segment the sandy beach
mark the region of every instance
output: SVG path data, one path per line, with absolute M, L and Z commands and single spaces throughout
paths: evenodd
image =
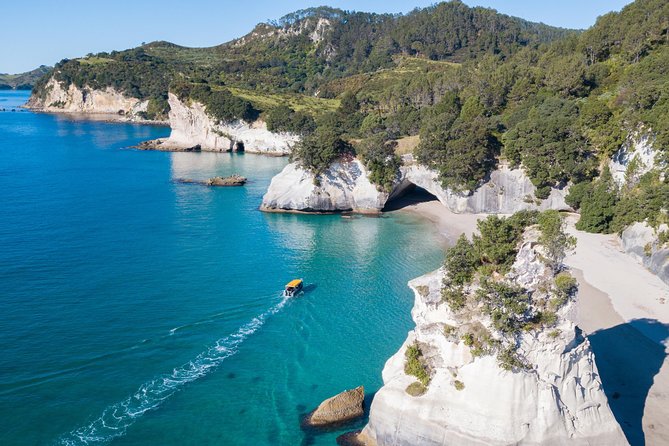
M 569 232 L 577 238 L 577 249 L 566 258 L 565 263 L 571 268 L 579 283 L 577 324 L 587 334 L 593 349 L 605 392 L 615 416 L 632 445 L 669 445 L 669 362 L 666 351 L 669 339 L 669 286 L 622 251 L 618 237 L 614 235 L 591 234 L 575 230 L 574 225 L 579 216 L 571 214 L 567 219 Z M 455 214 L 436 201 L 409 203 L 400 211 L 420 215 L 435 223 L 440 234 L 451 241 L 463 232 L 470 237 L 476 227 L 476 221 L 486 215 Z

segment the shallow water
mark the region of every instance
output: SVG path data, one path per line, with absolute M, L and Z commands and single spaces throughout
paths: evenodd
M 369 399 L 380 386 L 383 363 L 399 346 L 412 326 L 410 316 L 413 298 L 406 281 L 438 266 L 443 249 L 429 224 L 412 216 L 396 214 L 383 218 L 265 214 L 257 210 L 271 177 L 284 167 L 286 159 L 249 155 L 143 152 L 127 148 L 141 141 L 167 135 L 169 128 L 81 121 L 27 112 L 0 112 L 0 425 L 0 445 L 59 444 L 182 445 L 186 444 L 259 445 L 333 444 L 337 435 L 356 426 L 325 433 L 301 430 L 300 418 L 326 397 L 364 383 Z M 178 178 L 204 179 L 238 172 L 251 180 L 242 188 L 212 188 L 173 182 Z M 284 282 L 295 277 L 304 277 L 308 291 L 299 298 L 283 302 L 280 293 Z M 17 105 L 28 99 L 24 92 L 0 92 L 0 108 Z

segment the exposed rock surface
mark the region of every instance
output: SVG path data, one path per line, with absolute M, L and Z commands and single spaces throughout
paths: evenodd
M 389 200 L 400 196 L 412 185 L 421 187 L 437 197 L 447 208 L 456 213 L 511 213 L 524 209 L 569 209 L 564 200 L 565 190 L 554 189 L 546 200 L 537 200 L 534 195 L 536 189 L 522 170 L 515 170 L 502 166 L 492 173 L 489 180 L 470 195 L 456 193 L 442 187 L 435 172 L 419 165 L 402 166 L 400 178 L 390 194 L 378 190 L 376 186 L 369 181 L 367 171 L 358 159 L 352 161 L 334 163 L 319 179 L 320 185 L 316 185 L 314 175 L 293 163 L 285 167 L 283 171 L 274 177 L 263 199 L 262 209 L 268 210 L 321 211 L 341 211 L 380 212 Z
M 495 356 L 473 357 L 470 350 L 458 336 L 445 334 L 445 326 L 457 327 L 460 320 L 441 299 L 440 291 L 445 271 L 439 270 L 409 282 L 415 293 L 415 303 L 412 313 L 416 326 L 399 351 L 388 360 L 383 371 L 384 386 L 376 394 L 372 403 L 369 422 L 359 437 L 367 444 L 388 445 L 559 445 L 602 445 L 611 446 L 628 444 L 609 407 L 589 343 L 569 318 L 574 311 L 574 300 L 559 309 L 557 325 L 551 329 L 523 332 L 518 340 L 519 350 L 532 367 L 528 370 L 506 371 L 500 367 Z M 548 272 L 530 242 L 522 246 L 510 277 L 517 283 L 537 293 L 542 277 Z M 419 342 L 432 373 L 427 392 L 421 396 L 411 397 L 405 389 L 416 379 L 404 372 L 405 351 L 415 340 Z M 480 319 L 476 323 L 490 327 L 490 320 Z
M 360 386 L 356 388 L 346 391 L 327 399 L 320 404 L 308 418 L 308 424 L 315 426 L 323 426 L 341 423 L 361 417 L 364 413 L 364 387 Z
M 273 178 L 267 192 L 263 198 L 262 210 L 289 210 L 309 212 L 330 212 L 354 210 L 360 212 L 377 212 L 384 207 L 388 194 L 377 191 L 376 186 L 369 181 L 365 168 L 359 160 L 336 162 L 319 178 L 320 185 L 316 187 L 314 174 L 293 163 L 286 166 L 283 171 Z
M 609 167 L 613 177 L 618 186 L 633 186 L 637 184 L 641 176 L 657 167 L 657 152 L 652 145 L 652 133 L 641 129 L 630 134 L 625 142 L 609 162 Z
M 188 179 L 177 179 L 176 182 L 187 184 L 198 184 L 206 186 L 218 186 L 222 187 L 239 186 L 243 186 L 247 182 L 247 178 L 236 174 L 235 175 L 224 177 L 217 176 L 204 181 Z
M 147 111 L 148 100 L 140 100 L 136 98 L 126 96 L 109 86 L 104 90 L 97 90 L 86 87 L 82 89 L 73 84 L 66 88 L 53 77 L 47 83 L 44 96 L 40 97 L 33 95 L 25 106 L 29 108 L 40 111 L 76 114 L 107 115 L 108 119 L 112 120 L 145 122 L 138 114 Z
M 663 231 L 669 231 L 669 227 L 665 224 L 661 225 L 656 231 L 646 223 L 635 223 L 624 230 L 621 236 L 622 243 L 624 250 L 642 264 L 666 283 L 669 284 L 669 245 L 658 240 L 659 233 Z
M 264 122 L 258 121 L 250 124 L 240 120 L 230 123 L 218 123 L 207 114 L 205 106 L 197 102 L 187 104 L 183 102 L 175 95 L 170 93 L 168 100 L 170 106 L 169 119 L 171 130 L 170 137 L 147 142 L 143 148 L 179 151 L 199 146 L 202 151 L 228 152 L 233 151 L 279 155 L 286 155 L 290 153 L 294 144 L 299 140 L 299 136 L 288 133 L 271 133 Z

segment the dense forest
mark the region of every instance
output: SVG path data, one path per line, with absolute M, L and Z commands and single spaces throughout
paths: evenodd
M 359 13 L 324 7 L 299 11 L 272 22 L 260 24 L 248 35 L 217 47 L 193 49 L 159 41 L 126 51 L 99 54 L 58 63 L 52 73 L 61 82 L 96 88 L 112 86 L 131 96 L 150 99 L 148 118 L 166 114 L 168 90 L 184 99 L 202 102 L 213 117 L 222 120 L 264 118 L 271 130 L 304 133 L 304 138 L 292 157 L 316 173 L 323 172 L 337 157 L 359 155 L 380 188 L 390 188 L 401 164 L 396 152 L 398 138 L 420 135 L 413 153 L 418 161 L 438 171 L 444 186 L 466 194 L 479 187 L 490 171 L 501 163 L 522 167 L 536 186 L 538 199 L 547 197 L 552 188 L 570 185 L 569 204 L 581 212 L 580 228 L 595 232 L 616 232 L 633 222 L 647 219 L 655 225 L 667 220 L 669 201 L 669 119 L 669 0 L 641 0 L 599 18 L 594 26 L 583 32 L 555 28 L 510 17 L 485 8 L 471 8 L 456 0 L 398 15 Z M 646 134 L 658 153 L 657 168 L 620 188 L 604 166 L 631 134 Z M 43 94 L 46 77 L 35 87 L 35 95 Z

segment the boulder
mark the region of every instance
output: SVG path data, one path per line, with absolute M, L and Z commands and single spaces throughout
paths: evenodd
M 324 426 L 342 423 L 348 421 L 361 417 L 364 413 L 364 387 L 360 386 L 351 390 L 347 390 L 324 401 L 311 413 L 307 420 L 307 424 L 313 426 Z
M 180 178 L 175 180 L 175 182 L 186 184 L 197 184 L 207 186 L 221 187 L 232 186 L 243 186 L 247 182 L 247 178 L 236 174 L 227 177 L 223 177 L 217 176 L 204 181 L 200 180 L 196 180 L 185 178 Z
M 217 176 L 207 180 L 206 185 L 211 186 L 241 186 L 245 184 L 248 178 L 235 174 L 235 175 L 224 177 Z

